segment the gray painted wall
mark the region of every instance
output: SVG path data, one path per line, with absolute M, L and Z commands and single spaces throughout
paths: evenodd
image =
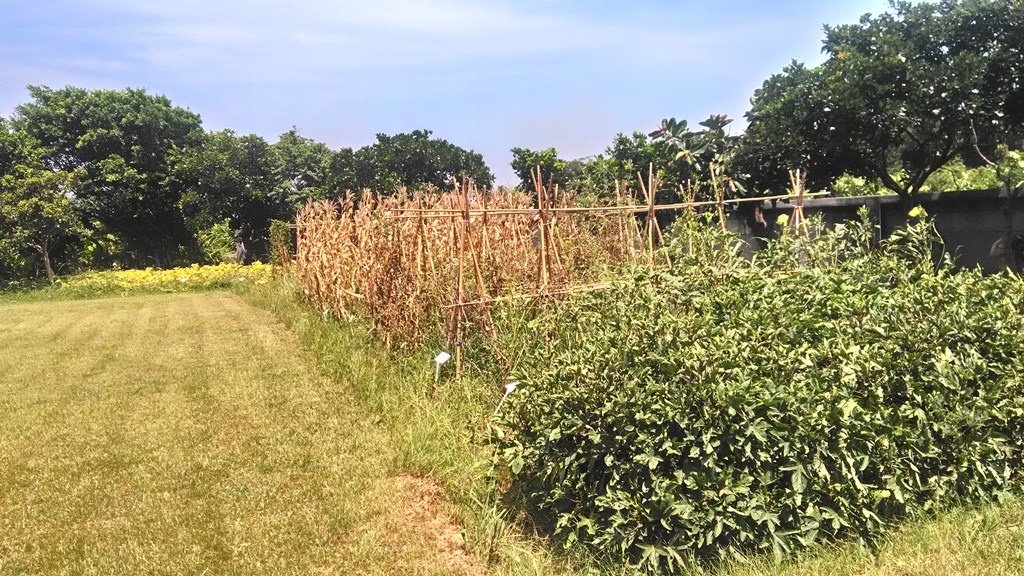
M 1024 235 L 1024 201 L 1019 190 L 1014 193 L 1008 203 L 1007 194 L 1004 190 L 969 190 L 915 195 L 912 204 L 903 203 L 897 196 L 870 196 L 839 198 L 812 198 L 804 201 L 805 216 L 819 215 L 829 225 L 857 219 L 857 211 L 862 206 L 867 206 L 880 226 L 883 235 L 887 236 L 896 228 L 906 223 L 911 205 L 921 205 L 934 219 L 937 230 L 944 240 L 946 251 L 954 255 L 957 263 L 964 267 L 981 267 L 984 272 L 993 273 L 1005 267 L 1005 258 L 1013 258 L 1013 254 L 993 255 L 993 246 L 1004 237 L 1009 228 L 1014 236 Z M 729 227 L 748 239 L 748 244 L 757 245 L 755 238 L 758 234 L 753 227 L 753 206 L 749 205 L 730 215 Z M 779 214 L 792 213 L 792 204 L 763 202 L 760 206 L 766 221 L 773 226 Z M 1024 264 L 1024 254 L 1020 254 L 1021 242 L 1017 242 L 1017 270 Z

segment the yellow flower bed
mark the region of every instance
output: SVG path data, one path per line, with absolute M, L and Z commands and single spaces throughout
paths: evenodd
M 222 264 L 203 266 L 196 264 L 187 267 L 167 269 L 118 270 L 87 273 L 60 280 L 56 289 L 61 292 L 80 294 L 88 294 L 146 292 L 178 292 L 224 288 L 243 283 L 264 284 L 270 280 L 272 271 L 270 264 L 256 263 L 245 266 L 237 264 Z

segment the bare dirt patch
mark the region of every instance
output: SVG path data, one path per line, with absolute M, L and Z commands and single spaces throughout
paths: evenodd
M 443 491 L 434 480 L 409 474 L 403 474 L 392 478 L 376 490 L 376 502 L 383 511 L 367 524 L 365 537 L 373 539 L 381 547 L 387 549 L 394 559 L 394 574 L 441 574 L 457 576 L 487 576 L 491 573 L 478 558 L 467 549 L 461 529 L 444 498 Z

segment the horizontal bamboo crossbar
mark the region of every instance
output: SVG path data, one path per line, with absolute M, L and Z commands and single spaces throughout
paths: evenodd
M 419 218 L 473 216 L 534 215 L 540 212 L 539 208 L 485 210 L 476 208 L 470 209 L 456 208 L 452 209 L 440 208 L 415 208 L 393 207 L 386 210 L 391 213 L 386 217 L 399 219 L 406 218 Z M 657 205 L 600 206 L 594 207 L 558 207 L 546 208 L 544 212 L 553 213 L 585 214 L 600 213 L 613 214 L 646 213 L 652 211 L 676 210 L 719 205 L 718 201 L 699 201 Z M 775 196 L 744 198 L 725 200 L 720 203 L 726 205 L 789 199 L 797 199 L 795 195 L 779 195 Z M 830 192 L 803 194 L 804 198 L 828 195 Z

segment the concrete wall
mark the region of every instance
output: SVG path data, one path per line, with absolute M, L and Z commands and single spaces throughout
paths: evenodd
M 896 196 L 872 196 L 837 198 L 815 198 L 804 200 L 804 212 L 806 216 L 819 215 L 825 223 L 830 225 L 856 219 L 858 209 L 865 205 L 880 225 L 882 235 L 887 236 L 896 228 L 906 223 L 911 205 L 920 205 L 934 218 L 936 227 L 945 242 L 945 250 L 954 255 L 957 263 L 964 267 L 980 267 L 987 273 L 993 273 L 1003 268 L 1006 256 L 1012 258 L 1011 254 L 993 255 L 993 246 L 1005 236 L 1008 227 L 1012 226 L 1012 233 L 1016 236 L 1024 235 L 1024 204 L 1019 191 L 1008 201 L 1004 190 L 972 190 L 915 195 L 912 204 L 904 203 Z M 730 216 L 730 227 L 749 239 L 751 245 L 756 245 L 757 232 L 752 218 L 753 206 L 748 206 Z M 763 202 L 760 207 L 767 222 L 773 226 L 779 214 L 792 213 L 791 204 Z M 1020 254 L 1021 243 L 1018 242 L 1017 267 L 1024 263 L 1024 254 Z

